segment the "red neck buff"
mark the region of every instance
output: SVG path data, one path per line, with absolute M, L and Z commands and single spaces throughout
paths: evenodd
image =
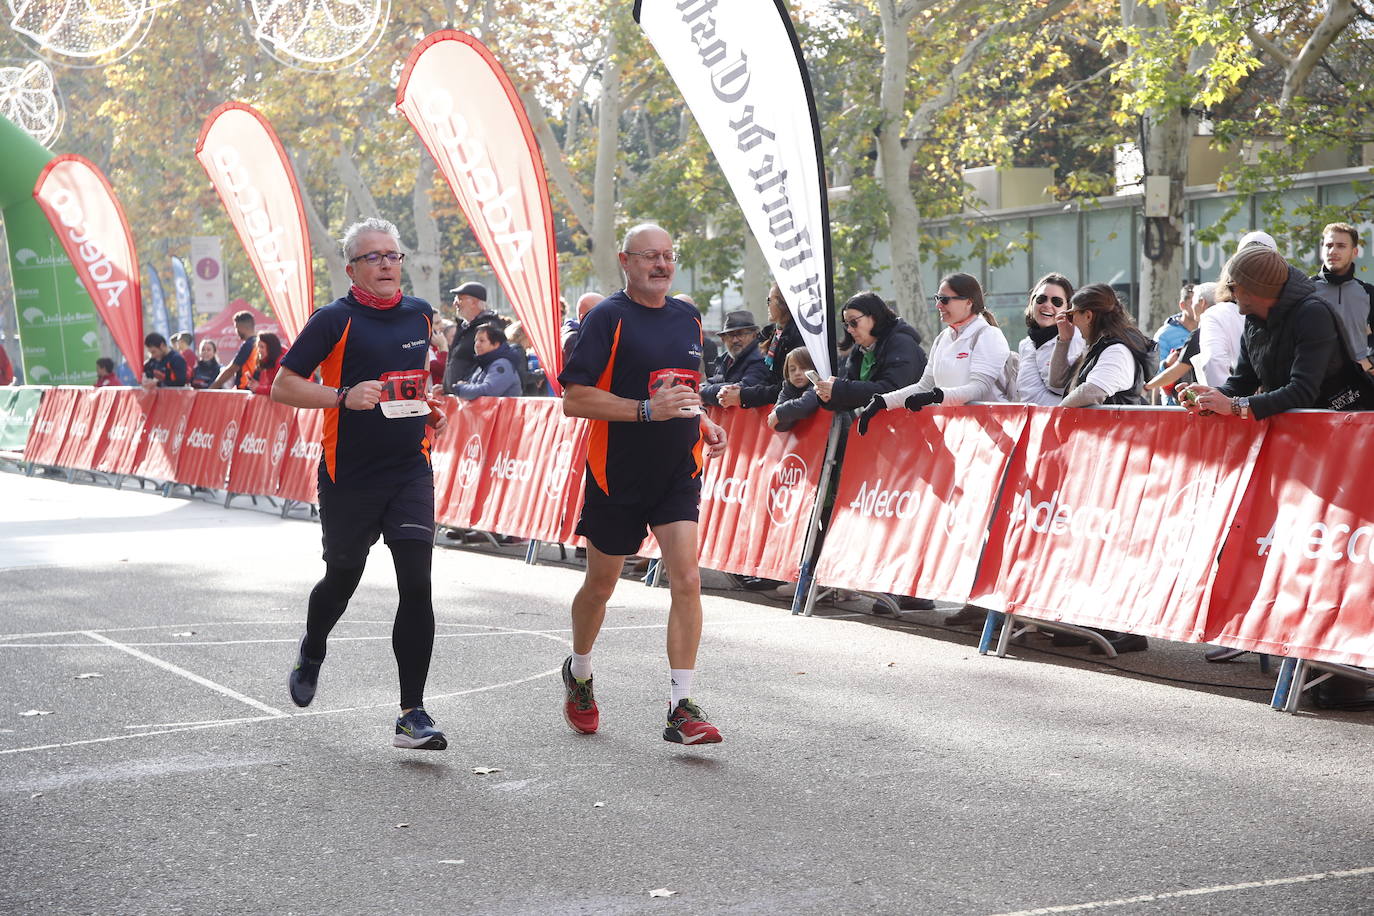
M 388 310 L 398 305 L 403 295 L 399 289 L 390 298 L 382 298 L 367 292 L 355 284 L 350 287 L 350 295 L 360 304 L 380 310 Z

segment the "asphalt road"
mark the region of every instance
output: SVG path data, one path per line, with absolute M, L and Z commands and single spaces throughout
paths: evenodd
M 664 743 L 666 591 L 622 580 L 595 658 L 603 731 L 579 737 L 562 723 L 557 669 L 568 650 L 567 604 L 581 577 L 573 562 L 526 566 L 516 548 L 436 551 L 435 589 L 439 634 L 426 704 L 452 742 L 445 753 L 390 748 L 396 686 L 388 634 L 395 598 L 388 555 L 380 549 L 333 641 L 314 706 L 291 706 L 283 683 L 302 625 L 305 595 L 321 571 L 317 525 L 265 511 L 0 473 L 0 913 L 1001 913 L 1098 911 L 1132 913 L 1374 913 L 1371 771 L 1374 713 L 1273 713 L 1255 661 L 1206 666 L 1197 647 L 1159 644 L 1108 669 L 1079 650 L 1018 649 L 1007 659 L 978 656 L 974 632 L 941 630 L 930 612 L 892 623 L 857 613 L 863 602 L 821 609 L 829 617 L 795 618 L 777 603 L 711 588 L 696 694 L 726 738 L 721 746 L 687 749 Z

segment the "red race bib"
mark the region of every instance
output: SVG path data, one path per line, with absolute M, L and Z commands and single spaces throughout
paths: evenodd
M 429 374 L 425 369 L 389 371 L 381 376 L 380 406 L 384 415 L 388 418 L 400 418 L 427 415 L 431 412 L 426 399 L 427 384 L 429 380 Z

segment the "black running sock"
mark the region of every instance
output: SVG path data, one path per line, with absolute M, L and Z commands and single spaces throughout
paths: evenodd
M 431 576 L 432 545 L 428 541 L 403 540 L 388 544 L 395 566 L 399 599 L 392 637 L 393 651 L 397 660 L 400 690 L 400 707 L 406 709 L 423 705 L 423 696 L 432 654 L 435 630 L 435 621 L 432 603 Z
M 304 655 L 315 660 L 323 660 L 326 655 L 326 645 L 328 636 L 343 614 L 363 574 L 365 566 L 345 567 L 327 564 L 325 576 L 314 587 L 309 596 Z

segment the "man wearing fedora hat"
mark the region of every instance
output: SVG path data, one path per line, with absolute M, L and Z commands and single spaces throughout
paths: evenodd
M 745 308 L 727 313 L 723 327 L 717 334 L 725 351 L 720 355 L 706 384 L 701 389 L 702 403 L 719 407 L 723 402 L 721 397 L 725 390 L 766 384 L 768 380 L 768 369 L 762 353 L 757 346 L 759 329 L 752 313 Z M 738 397 L 727 400 L 738 407 Z
M 444 372 L 443 389 L 445 393 L 456 394 L 458 385 L 469 378 L 478 363 L 474 345 L 478 327 L 490 324 L 503 332 L 508 322 L 487 307 L 487 290 L 483 284 L 470 280 L 452 289 L 453 302 L 459 321 L 458 327 L 453 338 Z
M 1352 383 L 1349 370 L 1355 365 L 1342 340 L 1337 317 L 1317 293 L 1314 284 L 1276 252 L 1259 244 L 1241 248 L 1224 266 L 1217 299 L 1234 301 L 1245 321 L 1237 365 L 1230 378 L 1217 388 L 1196 384 L 1185 387 L 1179 400 L 1192 412 L 1204 416 L 1220 414 L 1263 419 L 1284 411 L 1303 408 L 1359 409 L 1361 393 Z

